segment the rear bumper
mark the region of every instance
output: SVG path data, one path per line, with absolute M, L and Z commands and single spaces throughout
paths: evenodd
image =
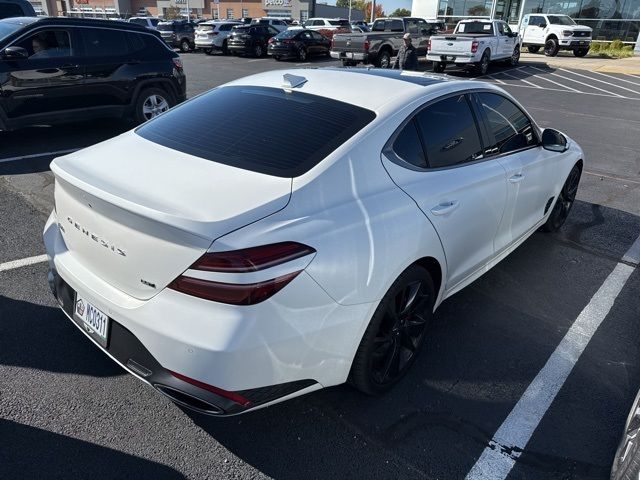
M 139 300 L 116 289 L 85 268 L 66 247 L 53 212 L 45 226 L 44 240 L 55 287 L 55 294 L 66 314 L 72 319 L 76 292 L 110 317 L 111 331 L 106 347 L 99 346 L 89 334 L 84 332 L 100 348 L 129 372 L 163 392 L 177 391 L 217 408 L 204 412 L 220 415 L 237 413 L 277 402 L 327 386 L 343 383 L 347 378 L 363 328 L 375 308 L 374 304 L 343 306 L 336 303 L 304 271 L 273 298 L 253 306 L 240 307 L 202 300 L 166 288 L 148 300 Z M 247 406 L 234 404 L 207 391 L 178 379 L 170 371 L 229 392 L 239 393 L 251 402 Z M 140 372 L 152 372 L 146 376 Z
M 479 59 L 475 59 L 473 56 L 461 55 L 451 55 L 431 54 L 426 55 L 426 59 L 430 61 L 451 64 L 466 64 L 475 63 L 479 61 Z
M 277 46 L 269 45 L 268 50 L 268 54 L 272 56 L 293 57 L 297 56 L 297 52 L 293 46 Z
M 330 54 L 332 58 L 336 59 L 340 59 L 358 61 L 362 61 L 366 63 L 367 58 L 368 60 L 368 53 L 352 52 L 347 52 L 331 51 Z

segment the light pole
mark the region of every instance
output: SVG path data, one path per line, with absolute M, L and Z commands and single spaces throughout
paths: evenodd
M 374 20 L 375 4 L 375 0 L 372 0 L 371 6 L 371 10 L 370 21 L 372 24 Z
M 352 4 L 352 0 L 349 0 L 349 11 L 348 18 L 350 24 L 351 22 L 351 18 Z

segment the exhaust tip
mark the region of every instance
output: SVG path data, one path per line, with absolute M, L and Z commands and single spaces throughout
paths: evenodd
M 224 409 L 184 392 L 165 385 L 155 384 L 154 387 L 161 393 L 177 404 L 207 415 L 224 415 Z

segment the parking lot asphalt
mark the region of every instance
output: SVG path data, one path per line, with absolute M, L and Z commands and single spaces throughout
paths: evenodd
M 488 447 L 504 448 L 503 455 L 516 461 L 508 478 L 607 478 L 627 412 L 640 385 L 640 271 L 634 270 L 522 452 L 495 443 L 493 437 L 579 316 L 640 234 L 640 77 L 523 65 L 516 68 L 495 66 L 481 80 L 499 84 L 517 98 L 542 125 L 565 131 L 585 149 L 586 163 L 576 203 L 566 224 L 558 234 L 537 233 L 491 271 L 441 305 L 431 326 L 425 348 L 408 377 L 391 392 L 380 398 L 369 398 L 346 386 L 335 387 L 243 416 L 219 419 L 184 411 L 120 369 L 101 353 L 58 310 L 46 284 L 46 265 L 42 263 L 1 271 L 6 262 L 42 255 L 41 230 L 52 207 L 53 182 L 47 165 L 55 153 L 40 156 L 36 154 L 79 148 L 119 134 L 130 127 L 122 122 L 97 122 L 91 125 L 35 128 L 16 132 L 0 132 L 0 425 L 0 478 L 266 478 L 464 478 Z M 190 97 L 227 81 L 267 69 L 298 68 L 296 62 L 191 54 L 183 55 Z M 337 62 L 313 59 L 312 66 L 338 66 Z M 451 69 L 451 77 L 473 78 L 473 74 Z

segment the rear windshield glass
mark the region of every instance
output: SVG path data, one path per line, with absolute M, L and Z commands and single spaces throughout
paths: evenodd
M 173 31 L 174 27 L 173 24 L 165 23 L 160 23 L 157 25 L 157 29 L 161 31 Z
M 295 30 L 286 30 L 277 35 L 276 36 L 277 39 L 283 39 L 292 38 L 301 33 L 301 30 L 297 29 L 293 29 Z
M 243 33 L 248 33 L 252 27 L 247 26 L 244 26 L 240 27 L 234 27 L 232 30 L 232 32 Z
M 461 23 L 458 25 L 456 33 L 482 34 L 494 35 L 492 24 L 491 22 L 484 22 L 476 21 L 474 22 L 469 22 Z
M 349 21 L 347 20 L 329 20 L 330 25 L 335 26 L 349 26 Z
M 212 31 L 215 29 L 215 25 L 199 25 L 197 28 L 197 30 L 202 31 Z
M 196 98 L 139 127 L 135 133 L 146 139 L 172 149 L 219 163 L 273 176 L 289 178 L 304 174 L 374 119 L 376 115 L 372 111 L 346 103 L 300 92 L 287 93 L 280 89 L 260 87 L 234 87 L 218 88 Z

